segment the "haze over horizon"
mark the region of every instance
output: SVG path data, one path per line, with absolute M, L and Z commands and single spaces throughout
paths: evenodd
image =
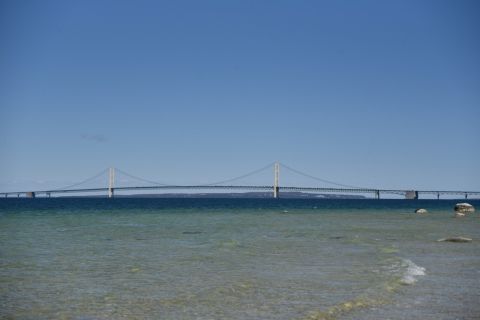
M 85 179 L 108 167 L 113 166 L 147 179 L 182 184 L 206 183 L 231 178 L 278 161 L 315 176 L 349 185 L 382 188 L 396 188 L 480 190 L 480 106 L 480 3 L 476 1 L 423 0 L 419 1 L 186 1 L 21 1 L 5 0 L 0 6 L 0 191 L 61 187 Z M 281 183 L 296 184 L 313 183 L 282 171 Z M 245 183 L 272 183 L 273 171 L 267 171 Z

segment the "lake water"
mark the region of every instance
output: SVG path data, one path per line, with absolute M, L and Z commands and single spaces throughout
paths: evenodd
M 478 211 L 462 219 L 454 219 L 453 206 L 457 201 L 417 200 L 211 199 L 134 199 L 39 198 L 35 199 L 0 199 L 0 319 L 323 319 L 480 319 L 480 219 Z M 473 237 L 472 243 L 452 243 L 435 241 L 449 236 Z M 429 209 L 428 215 L 418 216 L 412 212 L 419 207 Z M 479 209 L 480 201 L 468 201 Z

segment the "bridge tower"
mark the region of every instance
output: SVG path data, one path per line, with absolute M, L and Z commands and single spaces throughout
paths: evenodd
M 109 198 L 113 198 L 114 194 L 114 190 L 115 174 L 115 170 L 112 166 L 110 169 L 109 167 L 109 179 L 108 196 Z
M 274 166 L 274 179 L 273 194 L 274 198 L 278 198 L 279 196 L 279 180 L 280 170 L 280 166 L 278 162 L 276 162 Z

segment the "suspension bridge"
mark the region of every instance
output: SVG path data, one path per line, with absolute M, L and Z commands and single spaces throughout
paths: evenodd
M 32 198 L 39 197 L 64 196 L 74 194 L 103 194 L 112 199 L 116 193 L 147 191 L 164 192 L 170 190 L 199 191 L 224 192 L 238 191 L 245 192 L 271 192 L 272 198 L 279 198 L 281 193 L 290 192 L 301 192 L 321 194 L 339 194 L 364 195 L 379 199 L 384 196 L 392 195 L 404 197 L 408 199 L 418 199 L 422 196 L 436 197 L 438 200 L 442 196 L 464 197 L 466 199 L 480 196 L 480 191 L 440 190 L 390 189 L 366 188 L 342 184 L 313 176 L 280 163 L 276 162 L 261 168 L 234 178 L 207 184 L 182 185 L 161 183 L 138 177 L 116 168 L 108 168 L 97 174 L 81 182 L 60 188 L 44 190 L 0 192 L 0 197 L 6 198 L 11 197 L 21 197 Z M 322 184 L 322 186 L 280 186 L 280 168 L 284 169 Z M 273 184 L 263 185 L 235 185 L 234 182 L 254 175 L 269 169 L 273 169 Z M 130 186 L 116 186 L 117 173 L 145 184 Z M 104 175 L 108 175 L 108 184 L 98 187 L 85 187 L 84 185 Z

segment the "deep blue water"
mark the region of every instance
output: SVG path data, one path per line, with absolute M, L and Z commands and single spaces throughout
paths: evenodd
M 142 210 L 189 209 L 207 210 L 212 209 L 286 209 L 311 209 L 315 207 L 322 210 L 339 209 L 372 209 L 376 210 L 389 209 L 395 210 L 412 209 L 425 207 L 434 210 L 451 210 L 456 203 L 466 201 L 477 207 L 480 205 L 480 200 L 424 200 L 370 199 L 266 199 L 245 199 L 235 198 L 231 199 L 221 198 L 116 198 L 112 199 L 104 198 L 47 198 L 25 199 L 12 198 L 0 199 L 0 211 L 5 212 L 20 210 L 57 210 L 61 209 L 76 210 L 123 210 L 138 209 Z

